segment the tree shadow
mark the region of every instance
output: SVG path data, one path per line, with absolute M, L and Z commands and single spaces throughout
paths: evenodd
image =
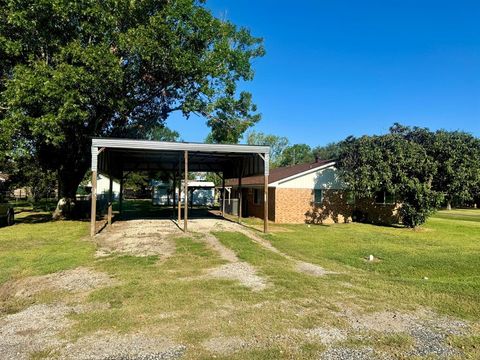
M 53 221 L 52 219 L 52 215 L 48 213 L 31 213 L 31 214 L 24 216 L 15 218 L 15 223 L 20 224 L 31 224 L 44 223 Z
M 305 222 L 309 224 L 324 224 L 328 222 L 339 223 L 348 223 L 351 219 L 353 210 L 351 205 L 347 204 L 347 193 L 341 190 L 325 190 L 321 204 L 315 204 L 313 201 L 310 203 L 311 209 L 305 213 Z
M 310 208 L 305 214 L 305 223 L 312 224 L 339 223 L 346 223 L 350 221 L 352 216 L 352 206 L 348 204 L 348 193 L 344 190 L 346 186 L 340 178 L 337 170 L 333 168 L 328 168 L 322 170 L 315 175 L 314 182 L 314 189 L 321 190 L 322 192 L 322 201 L 316 204 L 314 200 L 310 202 Z M 314 198 L 315 190 L 312 190 L 312 198 Z

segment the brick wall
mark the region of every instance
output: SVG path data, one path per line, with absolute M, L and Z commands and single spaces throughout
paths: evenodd
M 323 203 L 318 205 L 313 203 L 314 195 L 314 191 L 310 189 L 276 188 L 276 196 L 275 221 L 279 223 L 324 223 L 345 222 L 350 220 L 351 216 L 351 207 L 346 204 L 343 192 L 332 190 L 325 190 Z
M 254 204 L 254 188 L 243 189 L 243 195 L 245 199 L 246 197 L 247 203 L 247 215 L 250 216 L 257 217 L 263 219 L 264 214 L 263 197 L 263 188 L 257 188 L 261 193 L 261 200 L 259 204 Z M 275 221 L 275 188 L 269 188 L 269 208 L 268 210 L 269 214 L 268 216 L 270 221 Z
M 309 223 L 321 224 L 338 223 L 343 223 L 351 221 L 353 206 L 347 203 L 346 192 L 339 190 L 323 190 L 323 200 L 321 204 L 314 204 L 312 200 L 310 209 L 306 214 L 306 222 Z M 312 192 L 312 199 L 313 197 L 313 190 Z
M 355 211 L 365 217 L 363 221 L 374 223 L 385 224 L 398 223 L 398 205 L 377 205 L 373 199 L 365 199 L 357 200 L 355 205 L 348 205 L 345 192 L 337 190 L 325 190 L 323 194 L 323 200 L 322 204 L 314 204 L 314 189 L 286 188 L 269 188 L 269 220 L 278 223 L 302 223 L 323 224 L 350 222 Z M 261 204 L 254 204 L 254 188 L 243 188 L 243 198 L 247 200 L 248 216 L 263 218 L 263 194 Z

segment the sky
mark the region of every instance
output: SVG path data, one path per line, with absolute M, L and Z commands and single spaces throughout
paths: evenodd
M 207 5 L 215 16 L 225 18 L 237 25 L 248 28 L 253 35 L 264 39 L 266 56 L 254 60 L 255 79 L 241 85 L 241 89 L 251 92 L 263 118 L 252 130 L 288 137 L 291 143 L 305 143 L 311 146 L 317 146 L 341 140 L 350 135 L 384 134 L 393 123 L 437 129 L 463 130 L 480 137 L 480 1 L 406 0 L 357 1 L 353 0 L 300 0 L 295 2 L 280 0 L 209 0 Z M 187 120 L 175 113 L 166 123 L 169 127 L 178 131 L 184 141 L 203 141 L 210 131 L 203 118 L 193 117 Z

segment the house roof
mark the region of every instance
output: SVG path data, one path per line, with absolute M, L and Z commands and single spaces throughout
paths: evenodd
M 299 174 L 312 170 L 323 167 L 328 164 L 335 162 L 332 160 L 317 160 L 316 162 L 299 164 L 291 166 L 275 168 L 270 170 L 269 179 L 269 184 L 271 184 L 281 180 L 286 179 Z M 264 176 L 251 176 L 249 177 L 242 178 L 242 186 L 253 185 L 264 185 Z M 227 186 L 238 186 L 238 179 L 229 179 L 225 182 Z
M 0 173 L 0 181 L 4 182 L 5 181 L 9 180 L 9 175 L 4 173 Z

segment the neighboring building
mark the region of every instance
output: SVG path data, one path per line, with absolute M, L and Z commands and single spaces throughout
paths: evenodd
M 109 191 L 110 181 L 108 177 L 99 174 L 97 177 L 97 198 L 108 197 Z M 77 191 L 77 199 L 85 198 L 89 198 L 92 186 L 91 181 L 85 186 L 80 186 L 79 189 L 83 187 L 84 191 Z M 112 191 L 114 199 L 118 200 L 119 195 L 120 191 L 120 183 L 114 180 L 112 186 Z
M 330 160 L 321 160 L 311 163 L 272 169 L 269 176 L 269 199 L 268 214 L 269 220 L 278 223 L 319 223 L 348 222 L 353 218 L 364 221 L 382 223 L 392 223 L 398 221 L 397 212 L 397 205 L 385 193 L 380 204 L 379 196 L 374 199 L 354 199 L 353 194 L 347 190 L 345 185 L 341 180 L 335 167 L 335 162 Z M 264 205 L 263 182 L 263 176 L 242 178 L 242 217 L 252 216 L 262 218 Z M 234 189 L 233 196 L 238 199 L 238 179 L 229 179 L 226 184 Z
M 215 186 L 213 182 L 188 180 L 189 198 L 189 204 L 199 206 L 213 206 L 214 202 Z M 177 204 L 178 196 L 178 186 L 175 190 L 175 194 L 172 194 L 172 184 L 159 181 L 152 181 L 152 201 L 153 205 L 171 205 L 174 200 Z M 184 196 L 183 187 L 182 185 L 181 200 L 183 202 Z
M 27 199 L 27 197 L 31 195 L 31 192 L 29 188 L 23 187 L 21 188 L 16 188 L 12 190 L 10 190 L 8 196 L 12 197 L 12 196 L 16 199 L 20 200 L 21 199 Z M 4 173 L 0 173 L 0 191 L 4 191 L 3 192 L 7 191 L 8 185 L 7 187 L 8 181 L 9 179 L 10 181 L 10 177 L 8 174 Z

